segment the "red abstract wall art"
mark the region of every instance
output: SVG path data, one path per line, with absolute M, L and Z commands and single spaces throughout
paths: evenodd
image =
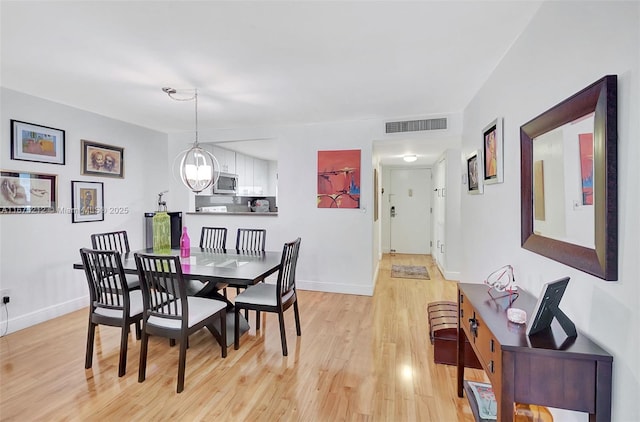
M 360 184 L 361 162 L 361 150 L 338 150 L 336 151 L 318 151 L 318 168 L 317 178 L 318 182 L 317 195 L 317 208 L 360 208 Z

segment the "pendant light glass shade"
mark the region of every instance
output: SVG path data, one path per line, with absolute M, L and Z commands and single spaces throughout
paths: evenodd
M 180 174 L 183 184 L 194 193 L 199 193 L 212 186 L 217 180 L 219 176 L 219 165 L 217 160 L 213 154 L 199 146 L 198 141 L 198 98 L 197 89 L 194 89 L 193 96 L 185 98 L 176 98 L 177 90 L 170 88 L 161 89 L 171 98 L 178 101 L 186 101 L 195 100 L 195 142 L 191 148 L 182 152 L 176 159 L 180 157 Z
M 213 185 L 217 179 L 216 175 L 219 175 L 219 165 L 214 155 L 195 144 L 192 148 L 184 152 L 180 162 L 180 171 L 181 179 L 185 186 L 195 193 L 199 193 Z

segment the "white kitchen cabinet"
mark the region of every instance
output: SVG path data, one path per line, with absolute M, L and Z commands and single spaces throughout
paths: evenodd
M 240 153 L 236 153 L 236 172 L 238 176 L 238 195 L 249 195 L 253 193 L 253 158 L 246 155 Z
M 254 158 L 253 167 L 253 190 L 254 194 L 259 195 L 268 195 L 268 162 L 265 160 Z
M 236 172 L 238 175 L 238 195 L 255 195 L 266 196 L 271 195 L 269 177 L 269 165 L 268 161 L 236 152 Z
M 212 153 L 216 158 L 220 166 L 220 171 L 222 172 L 236 174 L 236 152 L 214 145 Z

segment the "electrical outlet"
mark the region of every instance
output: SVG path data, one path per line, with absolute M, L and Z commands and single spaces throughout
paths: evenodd
M 3 304 L 9 303 L 9 300 L 7 299 L 6 302 L 4 298 L 9 298 L 10 298 L 11 294 L 11 293 L 10 289 L 0 289 L 0 298 L 2 298 L 2 301 L 0 301 L 0 305 Z

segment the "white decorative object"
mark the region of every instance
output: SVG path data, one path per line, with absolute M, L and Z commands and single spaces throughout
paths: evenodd
M 521 309 L 517 308 L 508 308 L 507 311 L 507 316 L 509 320 L 510 321 L 517 324 L 523 324 L 525 323 L 527 319 L 527 315 L 525 311 Z

